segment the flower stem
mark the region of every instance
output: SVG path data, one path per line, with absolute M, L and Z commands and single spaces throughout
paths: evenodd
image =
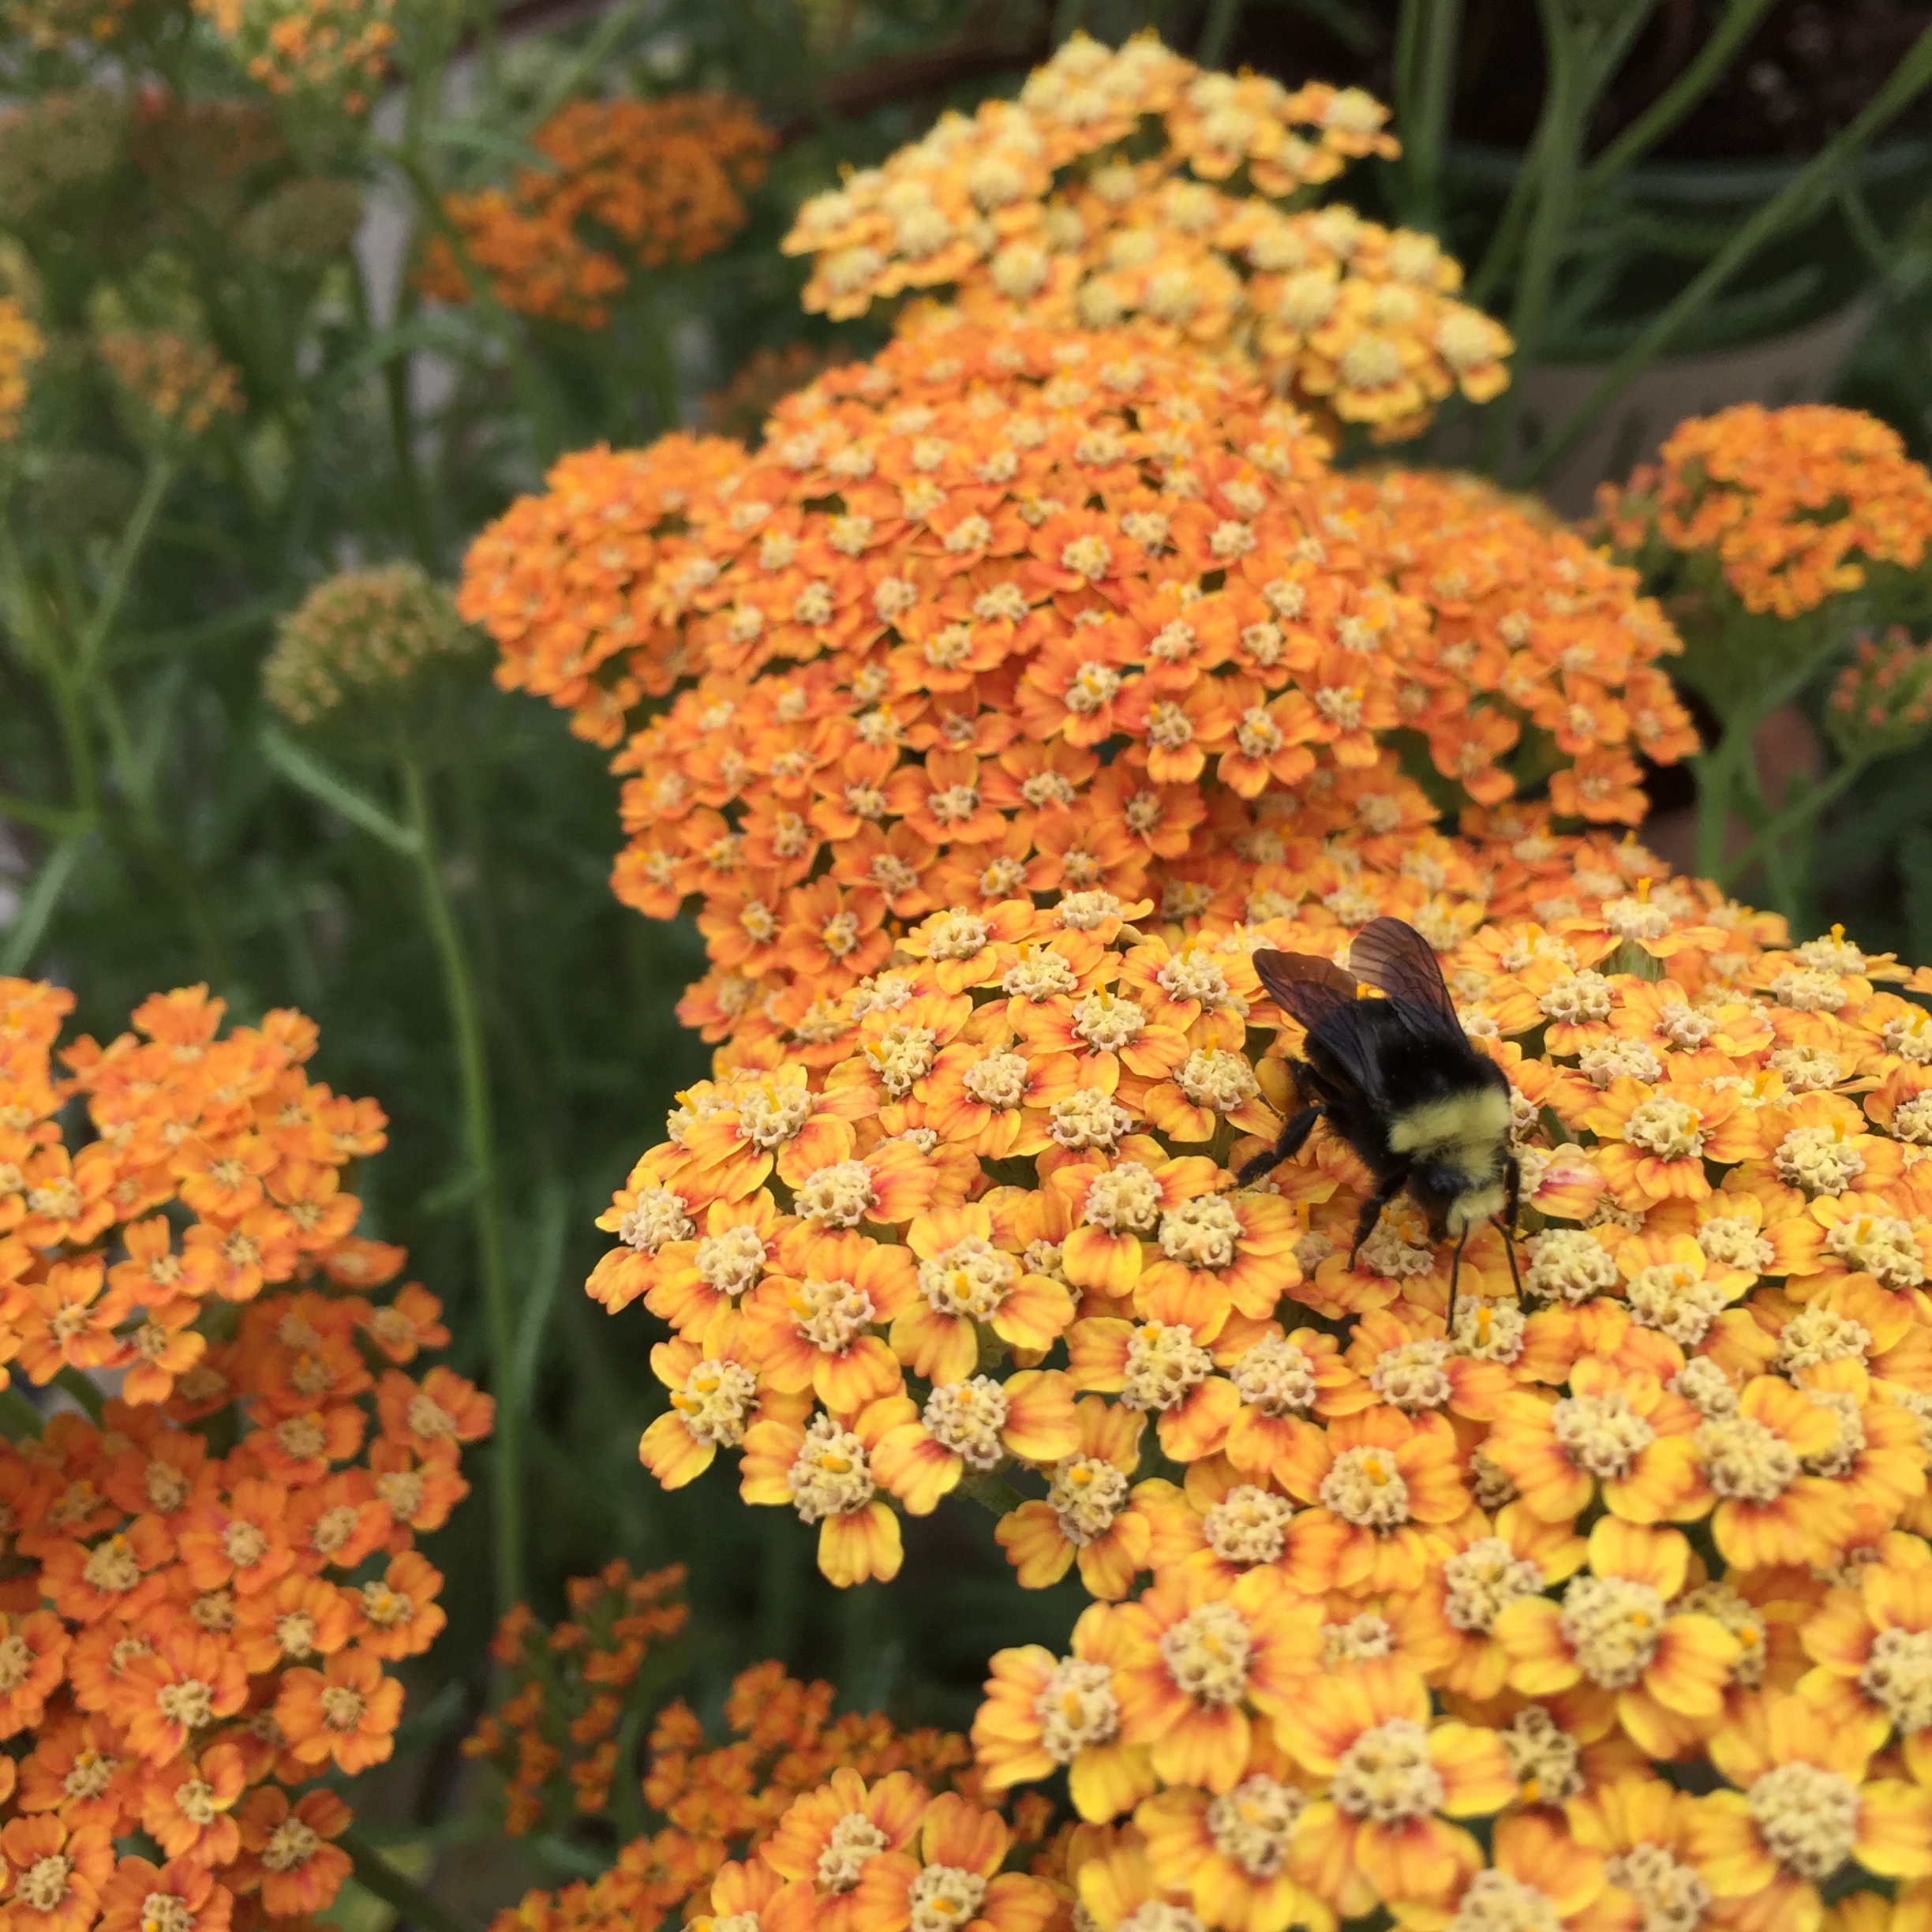
M 1818 784 L 1807 787 L 1794 802 L 1771 817 L 1735 859 L 1717 869 L 1713 875 L 1727 886 L 1742 880 L 1754 864 L 1779 851 L 1784 844 L 1813 822 L 1863 773 L 1870 760 L 1854 758 L 1840 765 Z
M 1680 333 L 1766 243 L 1814 213 L 1842 185 L 1840 178 L 1856 156 L 1932 82 L 1932 26 L 1922 32 L 1870 101 L 1769 199 L 1733 230 L 1728 239 L 1675 298 L 1657 313 L 1616 359 L 1593 391 L 1541 446 L 1515 486 L 1530 489 L 1565 459 L 1642 370 L 1669 349 Z
M 79 642 L 78 660 L 84 675 L 89 671 L 114 626 L 137 563 L 160 507 L 176 473 L 171 461 L 157 458 L 149 466 L 141 496 L 117 545 L 103 590 Z
M 1242 11 L 1244 0 L 1211 0 L 1193 55 L 1199 66 L 1212 69 L 1222 66 Z
M 39 1436 L 44 1425 L 39 1411 L 30 1401 L 15 1387 L 0 1389 L 0 1434 L 17 1443 Z
M 964 1476 L 956 1491 L 960 1496 L 969 1499 L 998 1515 L 1004 1515 L 1019 1507 L 1024 1500 L 1017 1490 L 996 1472 L 969 1472 Z
M 69 1365 L 61 1368 L 53 1378 L 54 1386 L 65 1391 L 95 1423 L 99 1424 L 103 1419 L 106 1399 L 101 1390 L 80 1370 Z
M 1701 101 L 1776 0 L 1728 0 L 1724 13 L 1703 46 L 1663 92 L 1590 164 L 1581 185 L 1586 197 L 1597 194 L 1668 134 Z
M 1462 0 L 1404 0 L 1399 19 L 1397 102 L 1403 144 L 1402 162 L 1408 201 L 1405 218 L 1411 226 L 1432 230 L 1440 220 L 1441 165 L 1449 137 L 1462 28 Z
M 366 1890 L 395 1908 L 401 1920 L 412 1922 L 425 1932 L 474 1932 L 466 1921 L 443 1905 L 428 1892 L 393 1866 L 360 1831 L 352 1826 L 343 1830 L 335 1840 L 351 1859 L 356 1881 Z
M 462 930 L 450 897 L 436 838 L 426 775 L 414 747 L 405 743 L 399 756 L 407 825 L 417 843 L 414 859 L 421 888 L 423 914 L 441 965 L 457 1069 L 464 1151 L 474 1193 L 471 1211 L 489 1348 L 492 1386 L 501 1394 L 513 1395 L 517 1339 L 501 1219 L 489 1065 L 474 975 Z M 498 1607 L 504 1612 L 524 1598 L 523 1425 L 519 1401 L 499 1401 L 495 1423 L 493 1496 Z
M 1697 785 L 1696 870 L 1700 877 L 1716 878 L 1723 865 L 1725 840 L 1732 810 L 1732 738 L 1728 732 L 1723 741 L 1694 760 Z
M 1537 190 L 1509 324 L 1522 365 L 1535 361 L 1553 296 L 1557 272 L 1570 237 L 1570 219 L 1589 100 L 1584 80 L 1585 44 L 1561 0 L 1539 0 L 1546 66 L 1545 101 L 1534 148 Z M 1499 473 L 1520 406 L 1519 385 L 1489 410 L 1482 430 L 1481 467 L 1492 474 Z
M 0 942 L 0 974 L 17 975 L 26 972 L 80 859 L 91 833 L 84 829 L 64 838 L 48 851 Z

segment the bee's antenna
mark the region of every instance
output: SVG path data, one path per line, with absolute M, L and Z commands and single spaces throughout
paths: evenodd
M 1513 1152 L 1506 1158 L 1506 1206 L 1503 1214 L 1497 1218 L 1502 1232 L 1514 1289 L 1518 1302 L 1522 1301 L 1522 1289 L 1515 1248 L 1517 1225 L 1520 1211 L 1521 1181 L 1521 1164 Z
M 1515 1292 L 1519 1303 L 1522 1294 L 1522 1286 L 1515 1249 L 1515 1233 L 1513 1229 L 1505 1227 L 1503 1230 L 1505 1250 L 1508 1262 Z

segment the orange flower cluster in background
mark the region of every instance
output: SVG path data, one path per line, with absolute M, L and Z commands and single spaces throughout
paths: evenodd
M 197 11 L 205 13 L 254 80 L 274 95 L 307 94 L 331 99 L 351 115 L 360 115 L 369 107 L 396 39 L 396 0 L 193 0 Z
M 305 1917 L 330 1904 L 350 1866 L 334 1840 L 350 1814 L 321 1780 L 387 1759 L 403 1694 L 389 1665 L 426 1649 L 444 1624 L 440 1576 L 412 1547 L 466 1493 L 459 1449 L 489 1431 L 491 1402 L 449 1370 L 414 1365 L 447 1339 L 436 1301 L 414 1283 L 384 1294 L 404 1264 L 401 1250 L 356 1235 L 358 1202 L 340 1185 L 347 1166 L 384 1144 L 381 1111 L 307 1080 L 316 1029 L 292 1011 L 221 1035 L 222 1005 L 195 987 L 148 999 L 120 1038 L 52 1050 L 73 996 L 54 986 L 0 980 L 0 1352 L 36 1386 L 55 1378 L 98 1405 L 84 1376 L 118 1372 L 120 1391 L 97 1421 L 71 1412 L 37 1421 L 17 1395 L 0 1454 L 6 1574 L 0 1581 L 0 1735 L 17 1742 L 0 1759 L 1 1910 L 19 1932 L 162 1926 L 183 1932 Z M 69 1146 L 60 1117 L 71 1100 L 83 1101 L 91 1134 Z
M 118 37 L 133 5 L 133 0 L 15 0 L 6 10 L 3 29 L 21 35 L 39 48 L 52 48 L 77 41 L 105 45 Z
M 1919 739 L 1932 721 L 1932 646 L 1915 644 L 1904 627 L 1892 627 L 1880 638 L 1863 637 L 1834 682 L 1825 713 L 1826 730 L 1847 757 L 1870 756 L 1906 747 Z
M 784 249 L 814 258 L 804 305 L 841 319 L 908 291 L 945 291 L 972 313 L 1063 328 L 1107 328 L 1140 318 L 1200 351 L 1245 351 L 1271 381 L 1391 440 L 1417 434 L 1451 395 L 1486 402 L 1506 387 L 1510 337 L 1495 321 L 1455 298 L 1462 271 L 1430 235 L 1368 223 L 1346 206 L 1305 207 L 1306 192 L 1364 155 L 1395 155 L 1384 107 L 1360 90 L 1313 82 L 1291 92 L 1266 76 L 1204 72 L 1145 33 L 1114 51 L 1077 32 L 1009 100 L 987 100 L 971 118 L 949 112 L 921 139 L 804 204 Z
M 522 1836 L 554 1810 L 594 1813 L 605 1810 L 618 1765 L 620 1720 L 646 1656 L 683 1632 L 688 1612 L 677 1594 L 686 1574 L 682 1565 L 635 1578 L 620 1559 L 595 1577 L 571 1579 L 565 1586 L 571 1619 L 550 1629 L 540 1626 L 526 1604 L 519 1604 L 501 1621 L 491 1652 L 509 1678 L 509 1694 L 463 1743 L 464 1755 L 493 1760 L 502 1773 L 506 1789 L 506 1830 Z
M 11 440 L 17 432 L 26 405 L 31 369 L 44 350 L 44 339 L 17 301 L 0 298 L 0 443 Z
M 608 323 L 610 302 L 630 286 L 637 270 L 695 260 L 721 248 L 747 219 L 743 197 L 762 179 L 776 138 L 745 101 L 707 92 L 652 101 L 578 99 L 556 110 L 530 139 L 551 166 L 520 170 L 510 187 L 449 196 L 444 206 L 475 268 L 487 278 L 497 299 L 516 312 L 596 330 Z M 440 238 L 432 242 L 423 271 L 425 292 L 452 302 L 470 299 L 470 286 L 452 251 Z
M 1789 620 L 1814 609 L 1829 598 L 1861 589 L 1874 564 L 1917 568 L 1932 537 L 1932 474 L 1908 456 L 1896 431 L 1863 412 L 1814 404 L 1773 409 L 1747 403 L 1680 424 L 1664 444 L 1657 465 L 1641 466 L 1623 489 L 1603 485 L 1599 505 L 1604 531 L 1622 550 L 1638 554 L 1658 541 L 1670 550 L 1705 554 L 1747 610 Z
M 638 1298 L 675 1331 L 653 1358 L 672 1400 L 640 1453 L 672 1485 L 736 1451 L 742 1495 L 819 1525 L 822 1568 L 841 1585 L 895 1573 L 900 1513 L 926 1515 L 955 1490 L 989 1507 L 1021 1585 L 1042 1588 L 1076 1571 L 1095 1598 L 1065 1658 L 1029 1648 L 996 1656 L 974 1743 L 991 1791 L 1066 1772 L 1087 1831 L 1067 1848 L 1080 1902 L 1106 1932 L 1158 1904 L 1234 1932 L 1392 1913 L 1432 1925 L 1818 1925 L 1822 1900 L 1857 1881 L 1932 1878 L 1931 1350 L 1932 1060 L 1931 975 L 1864 955 L 1839 932 L 1803 945 L 1708 888 L 1639 884 L 1579 915 L 1475 928 L 1443 961 L 1465 1030 L 1508 1076 L 1523 1196 L 1518 1294 L 1496 1227 L 1470 1241 L 1453 1331 L 1445 1326 L 1451 1256 L 1399 1196 L 1350 1253 L 1371 1178 L 1328 1129 L 1252 1186 L 1234 1172 L 1276 1134 L 1302 1035 L 1261 993 L 1250 957 L 1262 945 L 1347 958 L 1346 928 L 1296 919 L 1155 933 L 1081 898 L 934 914 L 841 1003 L 819 1039 L 691 1089 L 605 1219 L 620 1240 L 589 1285 L 613 1309 Z M 1722 1788 L 1693 1797 L 1670 1768 L 1705 1765 Z
M 95 350 L 114 380 L 133 405 L 144 430 L 164 436 L 194 438 L 207 432 L 220 416 L 239 416 L 244 407 L 238 373 L 211 346 L 168 328 L 123 328 L 104 332 L 95 339 Z
M 1668 761 L 1695 742 L 1657 661 L 1677 640 L 1631 575 L 1481 485 L 1409 474 L 1336 477 L 1301 416 L 1225 364 L 1167 350 L 1134 331 L 1079 335 L 964 324 L 898 339 L 872 362 L 830 371 L 780 406 L 754 455 L 720 439 L 672 438 L 646 453 L 580 452 L 478 539 L 467 560 L 459 608 L 499 643 L 498 680 L 571 709 L 579 733 L 613 744 L 644 701 L 677 694 L 618 754 L 627 842 L 612 879 L 620 897 L 654 918 L 695 900 L 715 972 L 684 1011 L 713 1036 L 758 1002 L 837 995 L 883 959 L 894 934 L 932 909 L 1069 891 L 1154 898 L 1166 918 L 1245 911 L 1260 865 L 1281 870 L 1281 838 L 1361 833 L 1371 863 L 1421 867 L 1439 800 L 1500 807 L 1524 762 L 1566 818 L 1628 823 L 1642 811 L 1635 750 Z
M 1039 1840 L 1053 1809 L 1043 1799 L 1024 1795 L 1012 1806 L 1012 1824 L 978 1806 L 978 1780 L 966 1738 L 931 1729 L 899 1730 L 882 1715 L 832 1717 L 833 1686 L 792 1679 L 777 1662 L 754 1665 L 734 1679 L 723 1711 L 731 1739 L 711 1747 L 697 1717 L 681 1700 L 661 1709 L 653 1723 L 640 1796 L 665 1825 L 621 1847 L 612 1867 L 596 1880 L 531 1893 L 495 1919 L 491 1932 L 618 1932 L 677 1915 L 704 1925 L 751 1913 L 766 1932 L 814 1932 L 820 1922 L 844 1926 L 855 1910 L 907 1914 L 907 1907 L 971 1911 L 919 1920 L 936 1927 L 989 1919 L 997 1932 L 1039 1932 L 1054 1914 L 1054 1894 L 1034 1880 L 997 1875 L 1013 1844 Z M 544 1700 L 530 1688 L 529 1679 L 477 1734 L 493 1755 L 507 1735 L 528 1743 L 544 1720 Z M 523 1612 L 507 1621 L 499 1644 L 534 1661 L 560 1636 L 581 1649 L 575 1623 L 548 1634 Z M 625 1584 L 587 1578 L 571 1586 L 573 1603 Z

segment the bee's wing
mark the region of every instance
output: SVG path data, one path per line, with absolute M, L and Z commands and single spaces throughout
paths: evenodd
M 1331 961 L 1317 957 L 1264 949 L 1252 954 L 1253 963 L 1263 984 L 1277 1005 L 1308 1028 L 1312 1028 L 1341 1006 L 1354 1003 L 1357 996 L 1357 982 L 1353 975 Z
M 1376 1087 L 1374 1055 L 1363 1033 L 1357 982 L 1352 975 L 1324 958 L 1274 950 L 1258 950 L 1252 957 L 1261 983 L 1279 1008 L 1300 1022 L 1311 1035 L 1319 1033 L 1322 1043 L 1360 1089 L 1372 1091 Z
M 1351 943 L 1350 958 L 1351 970 L 1407 1009 L 1402 1015 L 1416 1032 L 1433 1032 L 1438 1024 L 1446 1025 L 1458 1042 L 1466 1036 L 1435 954 L 1425 939 L 1413 927 L 1398 919 L 1383 915 L 1365 927 Z

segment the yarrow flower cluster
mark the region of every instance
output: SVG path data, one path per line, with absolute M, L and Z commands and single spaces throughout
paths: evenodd
M 1657 465 L 1639 467 L 1623 491 L 1605 485 L 1599 497 L 1604 528 L 1621 549 L 1639 553 L 1652 543 L 1709 557 L 1748 611 L 1791 620 L 1865 584 L 1872 566 L 1918 567 L 1932 534 L 1932 474 L 1908 457 L 1898 432 L 1866 413 L 1818 404 L 1772 409 L 1747 403 L 1682 423 L 1664 445 Z
M 106 45 L 118 37 L 135 0 L 17 0 L 7 9 L 4 29 L 20 35 L 39 48 L 53 48 L 75 42 Z
M 418 1355 L 447 1341 L 437 1301 L 415 1283 L 384 1294 L 404 1264 L 402 1251 L 360 1237 L 343 1169 L 384 1144 L 381 1112 L 306 1079 L 316 1029 L 292 1011 L 221 1035 L 222 1007 L 197 987 L 151 998 L 119 1039 L 52 1050 L 72 995 L 17 979 L 0 983 L 0 1354 L 35 1386 L 58 1376 L 99 1409 L 99 1398 L 75 1372 L 119 1372 L 119 1393 L 95 1418 L 57 1413 L 36 1434 L 21 1403 L 0 1453 L 6 1580 L 0 1586 L 0 1732 L 21 1747 L 0 1756 L 0 1909 L 17 1932 L 84 1932 L 92 1926 L 219 1932 L 230 1923 L 295 1919 L 328 1906 L 350 1868 L 335 1838 L 350 1814 L 324 1780 L 387 1759 L 403 1694 L 389 1665 L 426 1649 L 444 1624 L 439 1574 L 412 1547 L 465 1494 L 459 1449 L 489 1431 L 491 1402 L 446 1368 L 410 1372 Z
M 530 138 L 549 167 L 520 170 L 511 186 L 448 197 L 445 207 L 470 257 L 504 305 L 520 313 L 597 330 L 608 324 L 610 302 L 629 286 L 637 270 L 694 261 L 721 248 L 747 219 L 743 197 L 762 180 L 776 139 L 747 103 L 723 94 L 687 94 L 654 101 L 579 99 L 560 108 Z M 470 286 L 451 250 L 440 238 L 432 242 L 423 275 L 425 291 L 447 301 L 469 300 Z
M 208 18 L 253 80 L 275 95 L 305 95 L 331 102 L 351 115 L 361 115 L 370 106 L 396 39 L 397 0 L 194 0 L 197 9 Z
M 1427 878 L 1436 805 L 1402 766 L 1402 749 L 1453 798 L 1499 808 L 1514 792 L 1518 754 L 1547 773 L 1560 812 L 1599 824 L 1632 821 L 1642 810 L 1635 749 L 1669 760 L 1694 743 L 1657 661 L 1676 639 L 1629 575 L 1485 489 L 1410 475 L 1337 477 L 1301 416 L 1227 365 L 1163 349 L 1133 331 L 1079 336 L 964 323 L 896 341 L 873 362 L 831 371 L 780 407 L 755 455 L 718 439 L 674 438 L 642 456 L 593 452 L 560 465 L 547 495 L 518 504 L 470 551 L 459 607 L 499 643 L 498 680 L 571 709 L 580 733 L 611 743 L 647 701 L 676 694 L 618 753 L 628 841 L 613 877 L 620 898 L 657 918 L 695 899 L 715 969 L 686 1017 L 721 1027 L 767 994 L 838 993 L 883 959 L 893 935 L 931 909 L 1069 890 L 1155 899 L 1166 917 L 1245 908 L 1288 838 L 1351 833 Z
M 0 442 L 9 441 L 17 435 L 27 401 L 31 371 L 44 350 L 44 339 L 16 301 L 0 298 Z
M 1904 627 L 1892 627 L 1880 638 L 1863 638 L 1834 683 L 1825 714 L 1825 729 L 1847 758 L 1872 756 L 1906 748 L 1922 738 L 1932 724 L 1932 646 L 1915 643 Z
M 464 1755 L 492 1760 L 502 1773 L 505 1790 L 505 1829 L 522 1836 L 555 1810 L 596 1813 L 605 1809 L 619 1765 L 617 1735 L 623 1712 L 647 1656 L 679 1635 L 687 1623 L 687 1608 L 677 1595 L 686 1574 L 682 1565 L 636 1577 L 618 1559 L 595 1577 L 571 1579 L 565 1587 L 571 1620 L 552 1628 L 541 1626 L 526 1604 L 518 1604 L 501 1621 L 491 1652 L 508 1677 L 508 1690 L 498 1706 L 463 1743 Z
M 1093 329 L 1140 318 L 1202 352 L 1245 351 L 1273 383 L 1390 440 L 1414 435 L 1452 393 L 1483 402 L 1507 386 L 1507 332 L 1455 297 L 1462 271 L 1430 235 L 1368 223 L 1346 205 L 1308 208 L 1308 192 L 1362 156 L 1396 155 L 1385 108 L 1361 91 L 1312 82 L 1293 91 L 1264 76 L 1203 71 L 1148 33 L 1114 51 L 1077 33 L 1028 80 L 1017 100 L 987 100 L 971 118 L 949 112 L 921 139 L 804 204 L 784 249 L 814 259 L 804 305 L 840 319 L 909 290 L 944 291 L 975 316 Z
M 95 339 L 95 350 L 115 383 L 134 408 L 144 432 L 167 439 L 198 437 L 211 429 L 219 417 L 240 415 L 244 406 L 238 372 L 211 346 L 170 328 L 115 328 Z
M 1274 1138 L 1301 1034 L 1261 994 L 1250 957 L 1263 944 L 1347 957 L 1344 931 L 1290 920 L 1158 934 L 1028 904 L 933 915 L 845 999 L 819 1050 L 728 1072 L 687 1093 L 603 1222 L 620 1238 L 590 1286 L 611 1308 L 640 1298 L 675 1331 L 653 1356 L 672 1400 L 640 1453 L 672 1485 L 736 1451 L 743 1496 L 818 1525 L 822 1567 L 841 1584 L 892 1576 L 900 1523 L 956 1492 L 989 1504 L 1020 1583 L 1040 1588 L 1075 1571 L 1095 1598 L 1065 1657 L 1028 1648 L 996 1657 L 974 1742 L 990 1791 L 1065 1771 L 1088 1832 L 1067 1852 L 1079 1900 L 1103 1926 L 1156 1904 L 1234 1932 L 1389 1911 L 1474 1927 L 1565 1922 L 1588 1905 L 1623 1925 L 1677 1900 L 1683 1924 L 1807 1922 L 1855 1876 L 1932 1877 L 1932 1792 L 1916 1774 L 1932 1702 L 1919 1660 L 1932 1376 L 1919 1337 L 1932 1247 L 1932 1020 L 1911 997 L 1932 983 L 1832 934 L 1803 945 L 1707 890 L 1642 886 L 1578 916 L 1477 927 L 1443 961 L 1466 1028 L 1509 1076 L 1524 1194 L 1518 1297 L 1497 1229 L 1469 1243 L 1454 1331 L 1445 1328 L 1450 1255 L 1398 1198 L 1350 1262 L 1368 1174 L 1327 1132 L 1252 1187 L 1234 1171 Z M 1694 1798 L 1667 1767 L 1712 1765 L 1725 1788 Z M 1468 1821 L 1494 1819 L 1486 1857 Z
M 400 690 L 431 665 L 466 654 L 475 642 L 457 615 L 449 593 L 412 564 L 393 564 L 340 573 L 316 586 L 278 627 L 275 643 L 262 666 L 264 692 L 275 708 L 298 725 L 314 726 L 355 702 Z
M 532 1896 L 500 1932 L 680 1914 L 725 1930 L 1279 1932 L 1390 1925 L 1441 1932 L 1907 1932 L 1932 1910 L 1932 1355 L 1923 1345 L 1932 1248 L 1932 975 L 1751 912 L 1600 829 L 1639 819 L 1637 762 L 1693 747 L 1657 661 L 1679 641 L 1632 573 L 1525 504 L 1457 478 L 1335 473 L 1305 417 L 1219 346 L 1231 331 L 1151 296 L 1165 232 L 1222 233 L 1380 140 L 1373 103 L 1197 73 L 1148 40 L 1111 56 L 1078 39 L 1026 89 L 810 206 L 798 234 L 822 306 L 950 286 L 961 308 L 905 314 L 893 346 L 779 405 L 755 453 L 716 437 L 572 457 L 474 547 L 460 605 L 500 645 L 499 682 L 549 697 L 627 777 L 619 896 L 661 918 L 695 901 L 713 968 L 680 1009 L 718 1049 L 612 1200 L 590 1295 L 664 1324 L 641 1462 L 672 1488 L 728 1459 L 746 1502 L 795 1512 L 836 1586 L 890 1582 L 904 1563 L 903 1523 L 960 1497 L 985 1507 L 1019 1586 L 1084 1589 L 1068 1650 L 1002 1649 L 953 1783 L 717 1750 L 679 1715 L 642 1794 L 669 1822 L 593 1886 Z M 1478 1229 L 1458 1255 L 1327 1125 L 1270 1166 L 1305 1039 L 1262 990 L 1263 947 L 1347 961 L 1354 933 L 1392 912 L 1435 948 L 1464 1032 L 1507 1079 L 1518 1225 Z M 1911 545 L 1862 432 L 1832 442 L 1815 502 L 1789 436 L 1750 485 L 1857 524 L 1831 561 L 1722 513 L 1697 538 L 1784 590 Z M 1454 277 L 1331 209 L 1295 232 L 1333 258 L 1250 260 L 1256 276 L 1333 264 L 1407 260 L 1388 281 L 1447 293 Z M 534 1699 L 487 1747 L 554 1775 Z M 607 1778 L 603 1706 L 584 1726 L 584 1780 Z M 1724 481 L 1664 511 L 1687 534 Z M 1298 380 L 1327 355 L 1312 297 Z M 1050 1780 L 1076 1817 L 1047 1833 Z
M 595 1881 L 527 1893 L 517 1908 L 499 1914 L 491 1932 L 608 1932 L 676 1919 L 781 1932 L 814 1932 L 820 1925 L 848 1926 L 858 1912 L 889 1913 L 930 1930 L 987 1921 L 999 1932 L 1041 1932 L 1060 1908 L 1055 1892 L 1036 1879 L 1000 1870 L 1014 1847 L 1040 1840 L 1053 1809 L 1043 1798 L 1024 1795 L 1012 1805 L 1010 1823 L 983 1803 L 966 1738 L 927 1728 L 901 1732 L 881 1716 L 831 1717 L 832 1685 L 794 1680 L 775 1662 L 740 1672 L 724 1702 L 729 1741 L 713 1747 L 689 1706 L 676 1701 L 659 1712 L 649 1736 L 640 1795 L 666 1825 L 621 1847 L 611 1868 Z M 550 1702 L 525 1687 L 481 1729 L 492 1750 L 507 1725 L 527 1739 Z M 541 1627 L 518 1617 L 504 1631 L 508 1642 L 538 1653 L 545 1640 Z M 575 1625 L 558 1631 L 576 1650 Z

